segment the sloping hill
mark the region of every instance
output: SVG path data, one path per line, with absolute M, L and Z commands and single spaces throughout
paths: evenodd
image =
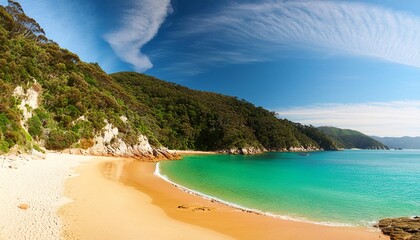
M 141 74 L 127 72 L 108 75 L 97 64 L 85 63 L 75 54 L 70 52 L 47 38 L 44 32 L 34 19 L 27 17 L 18 2 L 8 1 L 9 5 L 0 7 L 0 87 L 0 154 L 12 150 L 26 150 L 44 148 L 58 150 L 73 148 L 85 149 L 90 152 L 116 154 L 128 153 L 132 155 L 155 154 L 161 146 L 177 149 L 212 150 L 222 150 L 233 153 L 257 153 L 265 150 L 282 151 L 286 150 L 325 149 L 336 149 L 330 141 L 317 142 L 327 138 L 313 127 L 298 126 L 291 122 L 277 118 L 275 114 L 248 102 L 231 97 L 213 93 L 196 91 Z
M 0 73 L 0 152 L 7 152 L 11 149 L 24 151 L 34 148 L 41 150 L 39 146 L 57 150 L 72 148 L 89 149 L 96 146 L 95 151 L 106 153 L 119 153 L 122 148 L 126 152 L 141 154 L 153 151 L 142 134 L 146 134 L 146 127 L 137 115 L 122 102 L 115 98 L 112 92 L 101 88 L 101 84 L 106 84 L 115 91 L 123 91 L 99 66 L 82 62 L 78 56 L 60 47 L 55 43 L 46 38 L 42 29 L 33 19 L 25 15 L 23 10 L 17 2 L 10 1 L 7 7 L 0 6 Z M 105 132 L 109 133 L 105 138 Z
M 346 129 L 342 129 L 334 127 L 318 127 L 318 131 L 319 130 L 328 136 L 336 143 L 339 148 L 350 149 L 354 148 L 363 149 L 388 149 L 388 147 L 372 138 L 360 132 L 354 130 Z
M 390 148 L 395 149 L 420 149 L 420 137 L 380 137 L 372 136 L 372 138 L 384 144 Z
M 292 148 L 320 148 L 319 144 L 303 133 L 292 123 L 286 120 L 278 119 L 275 114 L 260 107 L 256 107 L 247 101 L 219 94 L 192 90 L 172 83 L 165 82 L 143 74 L 125 72 L 111 75 L 119 85 L 138 99 L 128 104 L 137 110 L 137 102 L 144 104 L 150 109 L 148 117 L 155 135 L 164 145 L 172 148 L 185 149 L 215 150 L 235 148 L 263 148 L 273 151 L 283 151 Z M 334 149 L 333 145 L 324 144 L 327 149 Z

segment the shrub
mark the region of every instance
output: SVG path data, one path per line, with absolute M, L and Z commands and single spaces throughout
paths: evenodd
M 49 134 L 48 138 L 46 142 L 46 148 L 52 150 L 62 150 L 68 148 L 78 140 L 77 134 L 71 131 L 68 131 L 57 129 L 56 130 L 52 130 Z
M 42 125 L 41 121 L 37 115 L 35 115 L 29 119 L 28 122 L 28 131 L 31 136 L 35 139 L 37 139 L 41 136 L 42 132 Z
M 0 153 L 7 153 L 9 149 L 9 143 L 6 141 L 4 141 L 4 137 L 1 131 L 0 132 Z
M 93 139 L 81 139 L 80 144 L 80 146 L 81 148 L 86 150 L 87 149 L 88 149 L 94 145 L 94 143 Z

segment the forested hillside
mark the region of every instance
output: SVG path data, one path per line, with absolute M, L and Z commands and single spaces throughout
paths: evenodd
M 111 75 L 120 86 L 130 92 L 138 100 L 128 103 L 133 109 L 139 109 L 137 113 L 147 115 L 149 124 L 156 136 L 162 144 L 171 148 L 184 149 L 216 150 L 234 148 L 242 148 L 253 147 L 276 151 L 289 149 L 294 147 L 319 148 L 319 144 L 301 132 L 290 121 L 278 119 L 275 114 L 260 107 L 256 107 L 247 101 L 219 94 L 192 90 L 175 84 L 170 83 L 142 74 L 126 72 Z M 143 104 L 148 107 L 147 111 L 142 110 Z M 329 146 L 325 145 L 329 149 L 334 149 L 333 145 Z M 136 106 L 139 102 L 142 106 Z
M 332 127 L 319 127 L 318 129 L 325 134 L 330 137 L 333 141 L 339 148 L 350 149 L 354 148 L 363 149 L 388 149 L 388 147 L 372 138 L 360 132 L 353 130 L 347 129 L 343 129 Z
M 278 119 L 275 114 L 244 100 L 213 93 L 196 91 L 142 74 L 125 72 L 111 75 L 106 74 L 98 65 L 81 61 L 77 55 L 66 50 L 47 38 L 44 32 L 34 19 L 26 16 L 19 3 L 9 0 L 9 5 L 0 8 L 0 153 L 6 153 L 12 148 L 24 150 L 45 148 L 56 150 L 71 148 L 91 149 L 94 145 L 104 145 L 112 153 L 118 153 L 124 150 L 150 144 L 155 147 L 165 146 L 173 149 L 224 150 L 235 153 L 255 153 L 266 150 L 276 151 L 318 149 L 334 150 L 335 146 L 326 136 L 314 128 L 298 125 L 286 120 Z M 142 137 L 144 135 L 148 137 L 148 142 Z
M 18 145 L 25 149 L 36 147 L 38 143 L 49 149 L 63 149 L 71 147 L 91 148 L 94 135 L 100 132 L 106 124 L 105 120 L 117 127 L 120 131 L 120 135 L 126 142 L 135 142 L 138 134 L 146 130 L 136 114 L 126 107 L 124 102 L 118 100 L 109 92 L 105 91 L 99 87 L 98 81 L 105 82 L 117 91 L 119 86 L 112 86 L 113 80 L 96 65 L 82 62 L 78 56 L 60 47 L 55 43 L 46 38 L 42 29 L 33 19 L 27 17 L 18 3 L 9 0 L 9 5 L 5 7 L 0 6 L 0 136 L 0 152 L 7 152 L 11 147 Z M 29 99 L 29 94 L 40 96 L 34 102 L 36 109 L 27 104 L 20 106 L 22 102 Z M 120 116 L 127 116 L 130 121 L 123 122 Z M 21 87 L 22 92 L 17 91 Z

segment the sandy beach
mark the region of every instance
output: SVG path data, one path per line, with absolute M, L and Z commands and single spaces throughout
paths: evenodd
M 17 157 L 13 160 L 1 159 L 0 174 L 0 240 L 19 239 L 72 239 L 223 239 L 361 239 L 390 239 L 378 232 L 363 228 L 331 227 L 277 219 L 243 211 L 187 193 L 158 177 L 154 174 L 156 163 L 140 162 L 136 160 L 49 153 L 45 160 L 36 160 Z
M 65 195 L 73 199 L 73 202 L 62 207 L 59 211 L 64 223 L 64 228 L 62 232 L 63 239 L 97 239 L 108 240 L 123 239 L 127 240 L 134 239 L 231 239 L 219 233 L 194 225 L 185 223 L 168 217 L 161 208 L 152 203 L 152 198 L 146 194 L 132 187 L 125 185 L 117 180 L 124 178 L 124 169 L 126 166 L 125 162 L 138 162 L 134 160 L 123 159 L 112 161 L 102 158 L 96 158 L 86 164 L 84 164 L 76 169 L 80 176 L 69 180 L 66 185 L 66 190 Z
M 129 160 L 101 161 L 96 160 L 77 168 L 80 177 L 70 179 L 66 186 L 66 195 L 75 200 L 60 210 L 66 227 L 63 236 L 67 239 L 135 239 L 142 235 L 145 239 L 290 239 L 349 239 L 368 240 L 389 238 L 372 229 L 343 227 L 332 227 L 299 222 L 282 220 L 243 211 L 187 193 L 154 175 L 156 163 L 147 163 Z
M 64 184 L 67 179 L 77 175 L 71 170 L 81 163 L 92 158 L 90 157 L 50 153 L 45 156 L 45 159 L 27 155 L 15 156 L 0 156 L 0 239 L 5 240 L 13 239 L 14 240 L 26 239 L 37 240 L 55 240 L 60 238 L 60 233 L 62 226 L 60 218 L 57 214 L 57 210 L 64 204 L 71 201 L 63 196 Z

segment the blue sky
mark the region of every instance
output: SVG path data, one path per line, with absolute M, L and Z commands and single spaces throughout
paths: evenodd
M 37 20 L 45 29 L 49 37 L 80 56 L 86 62 L 97 62 L 109 73 L 120 71 L 138 71 L 196 89 L 212 91 L 243 98 L 257 105 L 279 113 L 280 117 L 307 124 L 333 126 L 356 129 L 370 135 L 389 136 L 420 136 L 420 2 L 416 0 L 327 1 L 315 0 L 200 0 L 129 0 L 121 1 L 41 0 L 37 1 L 21 0 L 26 13 Z M 6 1 L 0 0 L 1 5 L 5 5 Z

